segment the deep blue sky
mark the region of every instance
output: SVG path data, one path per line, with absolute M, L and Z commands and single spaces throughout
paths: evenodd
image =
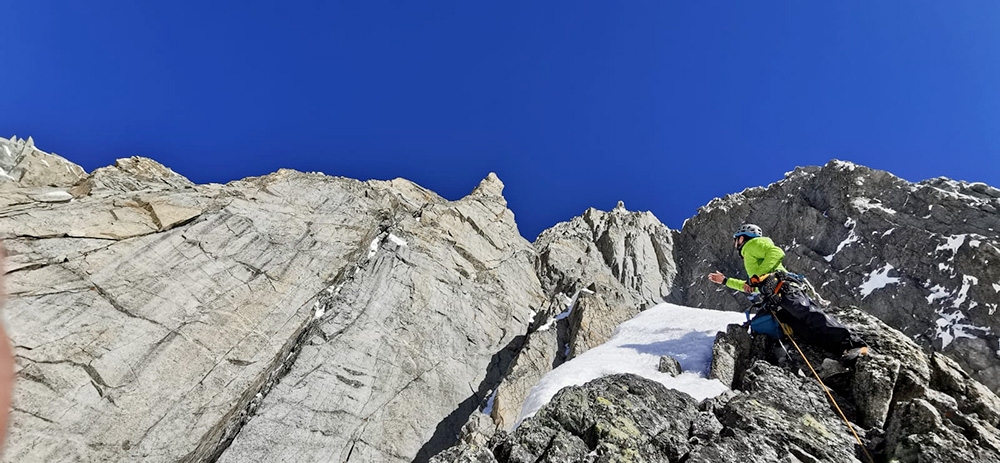
M 610 210 L 620 198 L 631 210 L 650 210 L 674 229 L 714 197 L 773 182 L 797 165 L 820 165 L 835 157 L 890 171 L 911 181 L 942 176 L 1000 186 L 1000 5 L 997 1 L 763 2 L 650 1 L 608 2 L 551 1 L 353 2 L 36 1 L 6 2 L 0 36 L 0 135 L 33 136 L 41 149 L 57 152 L 91 170 L 132 154 L 152 157 L 197 182 L 223 182 L 286 167 L 362 179 L 406 177 L 452 200 L 462 197 L 492 170 L 508 185 L 504 192 L 526 238 L 591 206 Z

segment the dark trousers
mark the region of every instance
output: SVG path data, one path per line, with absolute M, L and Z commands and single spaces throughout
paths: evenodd
M 795 337 L 828 351 L 839 353 L 850 348 L 864 346 L 864 342 L 838 321 L 825 313 L 809 298 L 800 290 L 796 288 L 791 288 L 783 292 L 779 310 L 774 311 L 776 317 L 791 328 Z

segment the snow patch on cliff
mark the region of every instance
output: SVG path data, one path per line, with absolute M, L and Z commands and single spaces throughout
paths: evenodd
M 888 276 L 889 271 L 894 270 L 894 267 L 890 264 L 886 263 L 883 267 L 873 272 L 869 273 L 859 288 L 861 294 L 863 299 L 872 293 L 874 290 L 883 288 L 890 284 L 897 284 L 901 281 L 899 277 L 892 277 Z
M 963 283 L 953 304 L 952 308 L 958 308 L 966 301 L 968 296 L 968 292 L 972 285 L 978 284 L 978 278 L 968 275 L 963 275 Z
M 852 243 L 859 241 L 859 236 L 855 233 L 856 221 L 852 218 L 848 218 L 844 226 L 850 230 L 848 237 L 840 243 L 834 253 L 823 257 L 827 262 L 831 262 L 836 255 L 844 248 Z
M 961 338 L 971 338 L 975 339 L 991 332 L 990 327 L 980 327 L 962 322 L 967 318 L 962 311 L 956 311 L 949 314 L 944 313 L 943 308 L 936 311 L 940 318 L 936 322 L 937 327 L 936 332 L 936 337 L 942 341 L 942 349 L 946 347 L 955 340 Z M 977 330 L 980 333 L 972 333 Z
M 961 247 L 968 235 L 966 234 L 959 234 L 946 237 L 946 242 L 938 246 L 935 251 L 949 250 L 954 254 Z
M 852 205 L 863 214 L 872 209 L 880 210 L 891 215 L 895 215 L 898 211 L 883 206 L 879 200 L 874 200 L 863 197 L 858 197 L 851 200 Z
M 669 388 L 684 392 L 699 400 L 717 396 L 729 389 L 716 379 L 706 379 L 712 356 L 712 349 L 717 332 L 725 330 L 728 324 L 745 322 L 745 314 L 738 312 L 727 312 L 687 307 L 664 303 L 646 310 L 618 327 L 608 342 L 587 351 L 546 374 L 530 391 L 522 407 L 518 423 L 532 416 L 560 390 L 569 386 L 580 385 L 603 376 L 622 373 L 631 373 L 659 382 Z M 683 370 L 677 377 L 658 371 L 660 357 L 668 355 L 678 360 Z

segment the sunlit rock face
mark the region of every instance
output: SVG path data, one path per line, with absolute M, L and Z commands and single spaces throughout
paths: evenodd
M 124 159 L 88 175 L 67 160 L 38 151 L 29 143 L 3 141 L 0 152 L 17 154 L 2 158 L 7 179 L 0 186 L 0 233 L 8 252 L 6 326 L 16 350 L 18 377 L 5 461 L 329 461 L 407 461 L 445 449 L 488 391 L 495 387 L 521 342 L 532 314 L 544 301 L 531 244 L 522 238 L 501 194 L 504 185 L 492 174 L 468 197 L 451 202 L 406 180 L 364 182 L 285 170 L 224 185 L 195 185 L 166 167 L 144 157 Z

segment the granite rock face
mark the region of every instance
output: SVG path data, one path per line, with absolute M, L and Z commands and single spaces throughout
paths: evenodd
M 543 231 L 534 244 L 539 254 L 538 275 L 549 302 L 527 334 L 527 343 L 504 377 L 503 382 L 497 391 L 492 415 L 499 426 L 509 429 L 514 425 L 528 391 L 544 374 L 564 362 L 608 340 L 617 326 L 646 308 L 662 301 L 669 293 L 677 270 L 674 264 L 673 233 L 649 212 L 629 212 L 621 202 L 610 212 L 589 209 L 581 216 Z
M 36 148 L 31 137 L 26 140 L 13 137 L 9 140 L 0 137 L 0 184 L 13 183 L 20 187 L 36 188 L 72 186 L 86 175 L 85 171 L 79 166 L 57 155 L 44 152 Z
M 523 339 L 530 312 L 544 301 L 533 269 L 534 253 L 529 243 L 519 237 L 512 215 L 498 191 L 503 185 L 491 175 L 470 197 L 450 203 L 411 186 L 399 189 L 390 183 L 376 185 L 391 204 L 369 249 L 317 305 L 319 316 L 315 332 L 307 338 L 293 367 L 265 399 L 219 461 L 402 461 L 425 460 L 454 443 L 454 436 L 497 384 Z
M 501 195 L 503 185 L 492 174 L 470 196 L 452 203 L 406 180 L 364 182 L 285 170 L 224 185 L 195 185 L 155 161 L 132 157 L 83 177 L 46 180 L 44 188 L 63 192 L 61 202 L 37 198 L 38 182 L 6 181 L 0 194 L 0 233 L 9 254 L 7 328 L 15 347 L 18 377 L 5 461 L 183 461 L 304 460 L 409 461 L 427 457 L 446 446 L 497 383 L 523 339 L 530 316 L 544 302 L 531 245 L 521 237 Z
M 620 201 L 618 206 L 609 213 L 590 208 L 581 216 L 559 224 L 543 232 L 534 243 L 540 254 L 539 274 L 547 294 L 571 295 L 583 288 L 590 288 L 595 296 L 583 298 L 570 318 L 570 358 L 606 341 L 618 325 L 647 307 L 663 301 L 670 293 L 677 270 L 674 261 L 673 233 L 649 212 L 628 212 Z
M 732 246 L 731 234 L 743 222 L 757 223 L 786 252 L 785 265 L 790 271 L 805 274 L 824 298 L 839 306 L 855 305 L 909 335 L 921 345 L 945 353 L 994 391 L 1000 391 L 1000 317 L 994 315 L 1000 303 L 1000 206 L 1000 190 L 984 184 L 935 179 L 914 184 L 884 172 L 834 160 L 823 167 L 798 168 L 767 188 L 754 188 L 713 201 L 687 222 L 676 240 L 678 274 L 670 301 L 691 306 L 741 310 L 748 305 L 742 296 L 706 280 L 706 273 L 716 270 L 745 279 L 742 261 Z

